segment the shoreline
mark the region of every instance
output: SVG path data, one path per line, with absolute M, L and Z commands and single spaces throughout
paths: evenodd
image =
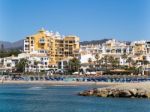
M 4 81 L 0 83 L 0 85 L 7 84 L 40 84 L 55 85 L 78 85 L 76 86 L 80 85 L 78 86 L 82 85 L 80 86 L 84 85 L 83 86 L 87 85 L 89 86 L 92 85 L 90 86 L 94 85 L 99 86 L 103 85 L 101 86 L 105 85 L 108 86 L 117 85 L 121 83 L 106 82 L 83 82 L 69 81 Z
M 40 84 L 55 85 L 67 85 L 65 86 L 70 85 L 85 86 L 85 85 L 92 86 L 108 86 L 123 85 L 133 85 L 144 84 L 148 84 L 146 83 L 150 84 L 150 82 L 137 82 L 131 83 L 133 82 L 128 83 L 124 83 L 112 82 L 83 82 L 69 81 L 11 81 L 7 80 L 5 81 L 0 81 L 0 85 L 7 84 Z

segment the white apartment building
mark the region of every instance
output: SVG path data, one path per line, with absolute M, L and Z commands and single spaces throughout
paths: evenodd
M 1 69 L 0 70 L 3 71 L 10 71 L 10 72 L 14 70 L 16 66 L 17 63 L 19 63 L 20 59 L 27 59 L 27 63 L 25 69 L 26 72 L 35 72 L 47 70 L 49 69 L 48 62 L 49 64 L 49 57 L 46 55 L 45 54 L 41 55 L 37 54 L 39 55 L 24 53 L 22 53 L 17 56 L 13 56 L 2 58 L 0 60 L 1 67 L 0 67 Z
M 134 41 L 130 43 L 131 42 L 126 43 L 128 42 L 121 42 L 114 39 L 107 41 L 101 45 L 88 45 L 79 47 L 82 49 L 80 49 L 81 57 L 81 61 L 80 59 L 81 63 L 89 62 L 88 61 L 89 58 L 93 59 L 93 62 L 95 58 L 95 54 L 97 54 L 98 53 L 100 57 L 104 57 L 105 55 L 109 55 L 115 57 L 115 58 L 119 58 L 120 64 L 121 65 L 128 65 L 127 59 L 123 59 L 122 56 L 122 55 L 126 54 L 128 57 L 132 57 L 133 60 L 138 61 L 142 61 L 144 57 L 145 59 L 146 60 L 150 62 L 150 42 L 148 41 L 140 40 L 142 41 Z
M 129 46 L 124 42 L 120 42 L 114 39 L 106 41 L 106 43 L 103 43 L 102 46 L 102 53 L 105 54 L 112 54 L 119 55 L 124 54 L 128 54 L 133 50 L 129 47 L 131 46 Z
M 0 59 L 1 61 L 1 70 L 6 71 L 10 71 L 14 70 L 16 65 L 20 60 L 20 59 L 25 58 L 28 56 L 27 54 L 23 53 L 21 54 L 20 54 L 17 56 L 13 56 L 13 55 L 9 57 L 2 58 Z
M 43 54 L 38 55 L 40 54 L 31 54 L 29 55 L 31 56 L 27 57 L 28 63 L 25 69 L 26 72 L 36 72 L 45 71 L 49 69 L 48 62 L 49 64 L 49 56 L 48 56 L 45 54 L 41 55 Z
M 146 41 L 145 48 L 146 46 L 146 54 L 149 54 L 150 56 L 150 41 Z
M 92 54 L 93 55 L 98 53 L 98 54 L 102 53 L 102 51 L 101 47 L 102 49 L 101 45 L 97 44 L 99 45 L 84 45 L 80 46 L 80 53 L 85 54 Z

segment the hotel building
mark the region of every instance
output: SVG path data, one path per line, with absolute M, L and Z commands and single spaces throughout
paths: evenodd
M 58 32 L 54 33 L 52 32 L 46 31 L 42 28 L 38 33 L 27 37 L 24 40 L 24 52 L 32 55 L 35 54 L 36 54 L 36 56 L 43 58 L 43 54 L 48 57 L 49 63 L 48 61 L 48 66 L 56 66 L 59 61 L 68 59 L 68 60 L 74 57 L 78 58 L 79 56 L 79 51 L 80 47 L 79 42 L 80 41 L 79 37 L 73 35 L 65 36 L 65 37 L 60 35 Z

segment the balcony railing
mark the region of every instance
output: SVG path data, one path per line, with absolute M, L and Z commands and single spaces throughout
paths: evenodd
M 39 42 L 41 44 L 45 44 L 45 39 L 40 39 Z

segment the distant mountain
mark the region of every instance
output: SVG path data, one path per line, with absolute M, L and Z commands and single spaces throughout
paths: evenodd
M 0 50 L 3 49 L 7 50 L 14 49 L 18 49 L 23 50 L 23 47 L 24 43 L 23 45 L 23 40 L 18 40 L 20 41 L 12 42 L 4 41 L 0 41 Z M 95 45 L 98 44 L 102 44 L 111 39 L 100 39 L 102 40 L 98 40 L 84 41 L 80 42 L 80 45 L 87 45 L 91 44 Z
M 14 49 L 18 49 L 23 50 L 23 44 L 24 46 L 23 41 L 24 40 L 18 40 L 20 41 L 12 42 L 4 41 L 0 41 L 0 49 L 6 49 L 4 50 Z
M 111 39 L 102 39 L 100 40 L 96 40 L 86 41 L 80 42 L 80 45 L 88 45 L 93 44 L 94 45 L 98 44 L 102 44 Z
M 4 41 L 0 41 L 0 50 L 5 49 L 5 50 L 18 49 L 23 50 L 23 44 L 24 46 L 23 41 L 24 40 L 18 40 L 20 41 L 12 42 Z M 93 45 L 105 43 L 107 41 L 111 39 L 100 39 L 102 40 L 98 40 L 84 41 L 79 43 L 82 45 L 86 45 L 93 44 Z

